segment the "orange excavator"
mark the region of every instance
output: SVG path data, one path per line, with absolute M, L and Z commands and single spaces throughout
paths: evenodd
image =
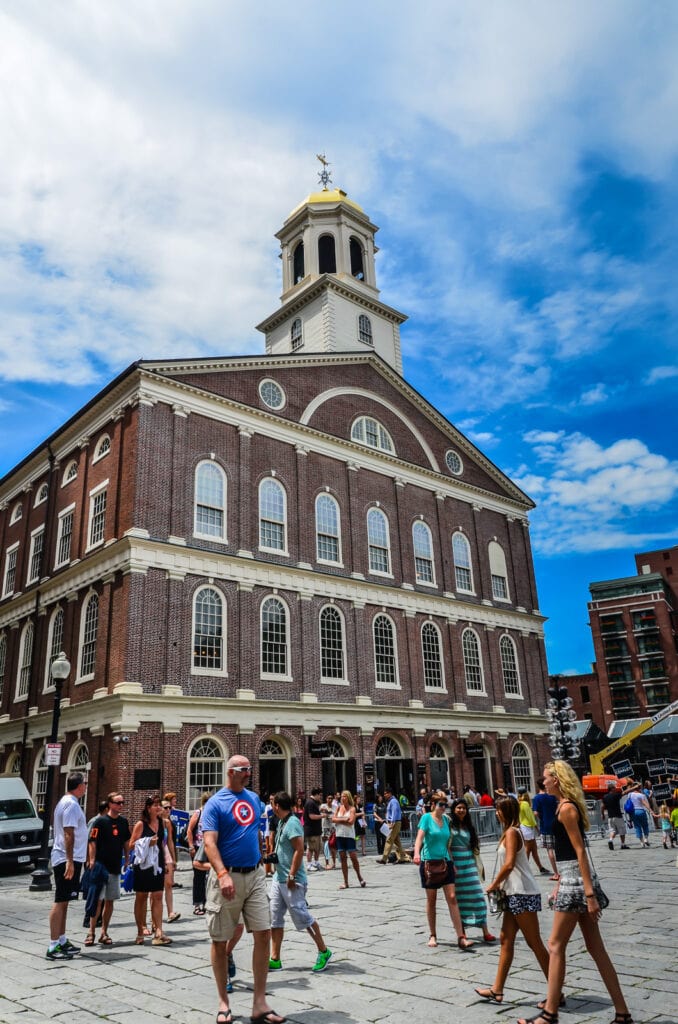
M 590 765 L 590 774 L 584 775 L 582 779 L 582 786 L 586 795 L 593 797 L 602 797 L 608 790 L 607 781 L 615 781 L 617 789 L 621 789 L 629 780 L 605 773 L 604 763 L 614 754 L 629 746 L 635 739 L 651 729 L 655 725 L 672 714 L 678 712 L 678 699 L 649 718 L 645 719 L 632 729 L 611 743 L 596 754 L 591 754 L 589 759 Z

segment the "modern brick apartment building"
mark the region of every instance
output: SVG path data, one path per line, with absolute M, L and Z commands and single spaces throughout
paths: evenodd
M 593 583 L 589 587 L 591 599 L 588 605 L 604 719 L 602 724 L 607 731 L 612 720 L 648 717 L 678 699 L 678 656 L 676 644 L 678 593 L 678 547 L 635 555 L 638 576 Z
M 402 378 L 399 327 L 405 317 L 380 301 L 374 272 L 374 226 L 359 207 L 337 189 L 312 194 L 290 216 L 279 234 L 284 269 L 281 307 L 259 326 L 266 338 L 265 356 L 138 362 L 126 370 L 0 481 L 0 771 L 20 771 L 41 805 L 45 788 L 44 745 L 50 729 L 53 695 L 48 665 L 61 649 L 72 663 L 61 713 L 62 771 L 80 765 L 91 771 L 87 811 L 93 811 L 101 794 L 120 787 L 134 808 L 151 788 L 176 789 L 180 806 L 195 807 L 201 791 L 223 783 L 225 759 L 236 750 L 250 757 L 258 790 L 363 787 L 387 780 L 413 796 L 419 783 L 532 784 L 543 752 L 546 663 L 529 540 L 530 499 Z

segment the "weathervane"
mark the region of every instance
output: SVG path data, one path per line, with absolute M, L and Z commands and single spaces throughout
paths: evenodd
M 318 177 L 319 181 L 322 185 L 324 190 L 327 190 L 332 181 L 331 174 L 329 170 L 329 164 L 324 153 L 316 155 L 317 160 L 322 164 L 322 171 L 318 173 Z

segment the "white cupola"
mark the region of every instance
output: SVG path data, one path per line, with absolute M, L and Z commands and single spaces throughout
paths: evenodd
M 375 272 L 375 235 L 378 229 L 359 206 L 340 189 L 326 188 L 310 195 L 293 210 L 276 236 L 280 240 L 283 275 L 283 286 L 280 309 L 256 327 L 266 335 L 266 354 L 322 352 L 327 353 L 373 350 L 402 375 L 399 325 L 408 318 L 380 301 Z

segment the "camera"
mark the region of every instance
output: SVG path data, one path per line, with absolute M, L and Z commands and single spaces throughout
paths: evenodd
M 262 858 L 262 864 L 278 865 L 279 861 L 278 855 L 276 853 L 272 853 L 267 855 Z

